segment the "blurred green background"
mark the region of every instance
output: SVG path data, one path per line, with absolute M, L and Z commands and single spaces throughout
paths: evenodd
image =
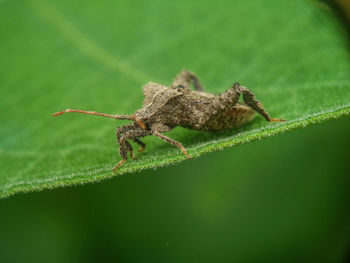
M 36 193 L 18 195 L 0 202 L 0 252 L 1 262 L 344 262 L 350 240 L 349 179 L 350 118 L 346 117 L 255 143 L 242 145 L 225 151 L 213 153 L 178 165 L 114 178 L 100 183 Z
M 105 1 L 101 2 L 71 1 L 20 1 L 0 0 L 0 194 L 49 182 L 51 187 L 63 186 L 63 182 L 81 182 L 109 177 L 117 155 L 114 134 L 115 124 L 105 120 L 72 116 L 56 119 L 49 116 L 52 112 L 69 107 L 99 110 L 114 113 L 130 113 L 142 104 L 141 85 L 150 80 L 169 84 L 176 73 L 185 67 L 198 73 L 205 87 L 212 92 L 221 92 L 237 80 L 251 87 L 274 117 L 283 117 L 292 122 L 349 106 L 350 74 L 348 29 L 339 11 L 334 13 L 321 1 L 258 0 L 252 1 Z M 350 231 L 349 188 L 350 116 L 255 142 L 212 153 L 172 166 L 131 173 L 98 183 L 17 195 L 0 201 L 0 262 L 345 262 L 349 259 Z M 170 134 L 185 144 L 191 154 L 215 144 L 217 139 L 235 139 L 237 132 L 248 132 L 269 125 L 261 118 L 256 118 L 253 122 L 241 128 L 214 134 L 177 129 Z M 181 153 L 157 139 L 147 138 L 147 150 L 134 162 L 128 162 L 124 167 L 138 167 L 162 158 L 182 158 Z

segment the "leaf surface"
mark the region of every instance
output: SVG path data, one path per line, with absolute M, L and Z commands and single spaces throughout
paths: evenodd
M 111 169 L 120 159 L 115 141 L 115 128 L 128 122 L 89 116 L 71 114 L 53 118 L 51 113 L 68 108 L 94 110 L 107 113 L 130 114 L 141 107 L 143 99 L 141 87 L 148 81 L 169 85 L 177 73 L 184 68 L 197 72 L 207 92 L 220 93 L 237 81 L 251 89 L 273 118 L 287 118 L 287 123 L 267 123 L 259 116 L 250 123 L 237 129 L 213 133 L 194 131 L 178 128 L 167 135 L 183 143 L 192 157 L 238 144 L 260 139 L 350 113 L 350 77 L 349 42 L 347 33 L 330 9 L 320 2 L 300 0 L 296 1 L 264 0 L 246 1 L 156 1 L 16 1 L 2 0 L 0 4 L 0 70 L 1 74 L 0 121 L 0 196 L 5 197 L 15 193 L 97 181 L 118 175 L 166 165 L 185 160 L 181 152 L 156 138 L 148 137 L 143 140 L 147 143 L 146 151 L 138 155 L 138 161 L 129 160 L 115 175 Z

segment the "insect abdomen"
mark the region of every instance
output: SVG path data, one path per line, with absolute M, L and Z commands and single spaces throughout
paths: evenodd
M 208 121 L 203 128 L 207 130 L 218 131 L 218 130 L 229 129 L 235 127 L 236 127 L 252 120 L 255 114 L 255 111 L 249 107 L 243 104 L 236 104 L 235 106 L 224 111 L 219 113 Z

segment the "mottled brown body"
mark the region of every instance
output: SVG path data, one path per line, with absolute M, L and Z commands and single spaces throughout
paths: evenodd
M 235 91 L 228 91 L 224 94 L 216 96 L 212 94 L 201 91 L 193 91 L 186 87 L 173 86 L 168 87 L 152 82 L 150 82 L 143 87 L 145 98 L 143 108 L 135 112 L 135 116 L 144 123 L 150 126 L 153 124 L 162 124 L 171 129 L 177 126 L 181 126 L 189 129 L 215 131 L 225 129 L 229 129 L 242 124 L 252 119 L 255 113 L 253 109 L 243 104 L 238 103 L 235 98 Z
M 281 119 L 271 119 L 269 115 L 255 98 L 253 94 L 247 88 L 236 83 L 230 89 L 219 95 L 215 95 L 204 92 L 196 75 L 188 71 L 182 71 L 175 79 L 172 85 L 169 87 L 152 82 L 147 83 L 143 88 L 143 92 L 145 97 L 143 107 L 132 115 L 111 115 L 100 113 L 77 110 L 68 110 L 54 114 L 56 116 L 68 112 L 77 112 L 103 116 L 118 119 L 127 119 L 135 121 L 133 123 L 117 128 L 116 133 L 117 141 L 120 146 L 120 154 L 122 159 L 115 167 L 115 169 L 124 163 L 127 159 L 128 151 L 134 159 L 132 146 L 127 140 L 132 140 L 141 146 L 140 151 L 144 150 L 145 144 L 139 139 L 148 135 L 154 135 L 176 146 L 189 158 L 189 156 L 182 144 L 162 134 L 178 126 L 196 130 L 215 131 L 233 128 L 249 121 L 254 117 L 255 112 L 259 113 L 268 121 L 285 121 Z M 244 104 L 238 102 L 240 95 L 243 95 Z M 190 82 L 193 83 L 195 90 L 190 89 Z

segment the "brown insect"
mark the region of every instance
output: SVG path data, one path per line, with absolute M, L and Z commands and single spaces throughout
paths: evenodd
M 114 171 L 127 160 L 129 151 L 131 158 L 134 158 L 133 149 L 128 140 L 132 140 L 141 146 L 137 151 L 142 152 L 145 148 L 146 144 L 139 139 L 149 135 L 154 135 L 165 141 L 170 143 L 177 147 L 189 158 L 190 158 L 186 150 L 181 143 L 166 136 L 162 133 L 170 131 L 177 126 L 181 126 L 190 129 L 210 131 L 216 131 L 233 128 L 251 120 L 256 112 L 263 116 L 268 122 L 286 121 L 282 119 L 272 119 L 259 102 L 255 99 L 254 94 L 245 87 L 235 82 L 232 87 L 223 94 L 215 95 L 204 92 L 197 76 L 191 72 L 187 71 L 182 71 L 175 79 L 170 87 L 165 86 L 152 82 L 147 83 L 143 88 L 143 92 L 145 97 L 143 107 L 131 115 L 112 115 L 90 111 L 69 109 L 53 114 L 55 116 L 71 112 L 102 116 L 115 119 L 128 120 L 132 120 L 132 123 L 116 128 L 116 134 L 117 142 L 120 146 L 120 153 L 122 160 L 115 165 Z M 238 103 L 241 93 L 243 96 L 244 103 Z M 194 91 L 189 88 L 192 81 L 195 90 Z

